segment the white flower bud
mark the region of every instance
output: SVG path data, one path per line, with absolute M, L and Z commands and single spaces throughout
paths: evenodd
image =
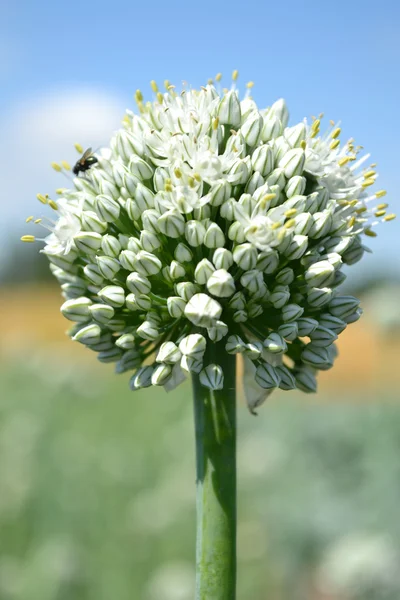
M 284 254 L 288 260 L 297 260 L 303 256 L 307 250 L 308 246 L 308 237 L 304 235 L 294 235 L 289 245 Z
M 163 342 L 160 347 L 156 358 L 156 362 L 162 363 L 173 364 L 177 363 L 181 360 L 182 353 L 173 341 Z
M 132 311 L 144 310 L 148 310 L 152 307 L 151 299 L 147 295 L 143 294 L 134 294 L 132 293 L 127 295 L 126 300 L 126 305 L 128 309 Z
M 114 338 L 112 337 L 110 333 L 107 333 L 102 335 L 97 343 L 90 346 L 90 349 L 96 352 L 100 352 L 113 351 L 115 350 L 114 342 Z
M 233 258 L 232 254 L 228 249 L 224 248 L 217 248 L 214 253 L 212 261 L 216 269 L 223 269 L 228 270 L 233 264 Z
M 334 316 L 344 320 L 347 317 L 353 314 L 360 305 L 360 301 L 352 296 L 337 296 L 330 302 L 329 307 L 329 312 Z
M 206 294 L 202 293 L 199 293 L 192 296 L 185 308 L 185 315 L 189 321 L 190 321 L 195 325 L 202 327 L 212 327 L 215 321 L 219 320 L 222 313 L 222 307 L 218 302 Z
M 339 334 L 344 331 L 347 325 L 346 322 L 334 316 L 329 313 L 323 313 L 319 318 L 319 325 L 326 328 L 330 329 L 333 333 Z
M 289 120 L 289 112 L 285 100 L 281 98 L 272 105 L 270 109 L 269 115 L 273 115 L 277 117 L 281 121 L 283 129 L 286 128 Z
M 72 338 L 73 341 L 77 341 L 81 343 L 86 345 L 90 345 L 99 341 L 101 333 L 101 329 L 98 324 L 90 324 L 80 329 Z
M 87 321 L 90 317 L 89 308 L 92 304 L 91 300 L 85 297 L 82 297 L 74 299 L 68 300 L 62 304 L 60 309 L 63 316 L 72 321 L 77 322 L 83 322 Z
M 280 383 L 280 377 L 277 371 L 273 366 L 268 363 L 261 363 L 256 369 L 255 376 L 255 380 L 258 385 L 264 389 L 269 389 L 278 387 Z
M 71 282 L 62 284 L 61 287 L 63 291 L 63 295 L 66 299 L 73 298 L 78 298 L 82 296 L 85 292 L 87 288 L 85 284 L 81 281 Z
M 324 286 L 329 284 L 332 279 L 335 270 L 333 265 L 327 260 L 322 260 L 311 265 L 305 272 L 305 279 L 308 285 L 312 287 L 319 287 Z
M 317 390 L 317 382 L 312 368 L 306 367 L 302 367 L 304 368 L 294 370 L 294 372 L 296 383 L 297 388 L 304 392 L 309 393 L 315 393 Z
M 135 268 L 138 273 L 142 275 L 148 276 L 155 275 L 161 271 L 162 265 L 161 261 L 153 254 L 145 251 L 140 251 L 135 258 Z
M 202 223 L 194 220 L 191 220 L 186 223 L 185 228 L 185 237 L 189 245 L 193 247 L 197 247 L 203 244 L 206 232 L 206 229 Z
M 290 178 L 285 188 L 285 191 L 287 198 L 291 198 L 294 196 L 301 195 L 304 193 L 306 186 L 306 178 L 299 175 L 297 175 L 291 178 Z
M 219 365 L 214 364 L 210 364 L 204 369 L 200 372 L 199 379 L 201 384 L 205 387 L 212 390 L 222 390 L 224 386 L 224 377 L 222 369 Z
M 125 296 L 124 289 L 119 286 L 110 285 L 105 287 L 99 291 L 98 296 L 107 304 L 113 307 L 122 307 L 125 303 Z
M 224 204 L 230 197 L 232 188 L 229 182 L 224 180 L 213 184 L 210 189 L 209 193 L 210 197 L 210 206 L 220 206 Z
M 299 335 L 298 330 L 298 324 L 295 322 L 290 322 L 282 325 L 278 328 L 278 334 L 286 340 L 290 341 L 294 341 L 298 336 Z
M 122 357 L 120 359 L 115 366 L 115 372 L 119 374 L 129 371 L 136 368 L 140 366 L 141 362 L 141 358 L 139 354 L 136 349 L 132 349 L 123 353 Z
M 260 138 L 262 129 L 264 124 L 263 118 L 256 109 L 248 115 L 240 130 L 242 135 L 248 146 L 252 147 L 256 146 Z
M 248 181 L 245 188 L 246 193 L 251 195 L 255 193 L 257 189 L 261 188 L 262 185 L 263 187 L 264 182 L 263 178 L 258 171 L 255 171 L 251 177 Z
M 327 349 L 323 347 L 319 347 L 314 345 L 313 343 L 309 343 L 302 352 L 301 357 L 304 363 L 312 367 L 319 369 L 325 365 L 330 363 L 330 358 Z
M 247 357 L 251 360 L 257 360 L 262 356 L 264 349 L 263 345 L 261 342 L 255 341 L 257 342 L 251 342 L 247 344 L 245 344 L 244 352 L 246 356 Z
M 264 310 L 262 306 L 262 305 L 255 303 L 250 303 L 248 304 L 247 309 L 248 316 L 250 319 L 254 319 L 262 314 L 263 314 Z
M 280 365 L 275 367 L 277 373 L 280 378 L 279 388 L 286 391 L 292 390 L 296 388 L 296 381 L 294 376 L 291 371 L 285 365 Z
M 347 325 L 355 322 L 359 320 L 363 313 L 362 309 L 360 308 L 358 308 L 355 312 L 347 316 L 343 317 Z
M 112 280 L 118 272 L 120 270 L 121 266 L 118 260 L 114 258 L 107 256 L 97 256 L 96 259 L 99 271 L 104 278 L 108 280 Z
M 151 289 L 151 284 L 149 280 L 144 276 L 137 273 L 130 273 L 127 278 L 126 283 L 128 289 L 135 294 L 146 294 L 150 293 Z
M 313 224 L 313 218 L 310 213 L 306 212 L 295 216 L 294 219 L 295 223 L 294 228 L 294 233 L 298 235 L 302 235 L 306 236 L 309 232 Z
M 170 296 L 167 300 L 167 305 L 168 311 L 171 317 L 176 319 L 180 318 L 184 314 L 184 310 L 186 306 L 186 301 L 182 298 L 178 296 Z
M 230 169 L 228 174 L 230 183 L 237 185 L 242 185 L 246 184 L 250 174 L 250 169 L 249 162 L 245 159 L 237 159 L 232 165 Z
M 102 237 L 101 242 L 101 248 L 105 255 L 115 258 L 119 256 L 121 249 L 121 245 L 119 241 L 114 235 L 107 234 Z
M 135 340 L 135 336 L 131 333 L 127 333 L 123 334 L 116 340 L 115 345 L 124 350 L 129 350 L 134 348 L 136 344 Z
M 148 209 L 154 208 L 154 193 L 145 186 L 139 182 L 136 187 L 134 194 L 135 200 L 140 210 L 143 212 Z
M 322 213 L 316 211 L 318 211 L 319 201 L 319 196 L 318 192 L 313 192 L 307 196 L 305 206 L 305 211 L 309 212 L 313 215 L 316 214 L 320 214 Z M 328 211 L 324 211 L 324 215 L 326 212 Z
M 332 344 L 336 340 L 338 336 L 334 332 L 327 328 L 320 325 L 309 335 L 313 344 L 313 346 L 318 347 L 326 347 Z
M 194 208 L 193 212 L 193 216 L 194 220 L 199 221 L 203 221 L 207 219 L 210 219 L 211 215 L 211 209 L 209 205 L 210 204 L 206 204 L 201 206 Z M 203 201 L 207 197 L 203 197 Z
M 247 321 L 248 319 L 248 313 L 244 310 L 238 310 L 234 312 L 232 317 L 234 322 L 239 323 L 243 323 Z
M 219 118 L 219 123 L 225 125 L 229 125 L 234 128 L 236 127 L 240 127 L 241 123 L 241 111 L 240 102 L 238 98 L 236 91 L 231 90 L 225 94 L 221 100 L 217 109 L 217 114 Z
M 303 122 L 297 125 L 289 128 L 286 128 L 284 132 L 284 136 L 287 141 L 292 148 L 300 147 L 301 142 L 306 139 L 306 128 Z
M 143 229 L 151 232 L 156 234 L 160 231 L 158 223 L 158 219 L 159 219 L 161 215 L 157 210 L 153 209 L 148 209 L 141 213 L 142 225 Z
M 102 234 L 106 231 L 108 226 L 107 223 L 99 219 L 98 215 L 92 211 L 83 211 L 81 216 L 82 228 L 87 231 L 90 231 Z
M 314 308 L 318 308 L 326 304 L 331 300 L 333 292 L 331 288 L 326 287 L 324 288 L 311 288 L 307 294 L 307 298 L 308 304 Z
M 258 171 L 263 178 L 267 176 L 273 171 L 274 158 L 272 149 L 269 145 L 263 144 L 263 145 L 255 149 L 252 155 L 251 160 L 253 171 Z
M 186 273 L 185 268 L 177 261 L 173 260 L 170 265 L 169 268 L 169 273 L 172 280 L 175 280 L 180 279 L 184 277 Z
M 146 366 L 138 369 L 135 374 L 131 377 L 130 382 L 130 389 L 133 391 L 143 388 L 149 387 L 151 384 L 151 380 L 154 368 L 151 366 Z
M 291 322 L 297 320 L 303 314 L 304 310 L 304 308 L 296 304 L 292 303 L 288 304 L 282 308 L 282 317 L 283 321 L 287 322 Z
M 258 255 L 256 247 L 250 243 L 244 243 L 235 247 L 233 251 L 233 259 L 236 264 L 242 269 L 247 271 L 255 268 L 257 263 L 257 255 Z
M 182 339 L 179 345 L 179 349 L 182 354 L 183 355 L 191 357 L 200 360 L 203 358 L 206 348 L 206 340 L 203 335 L 197 334 L 190 334 Z
M 264 124 L 261 135 L 262 142 L 267 142 L 279 136 L 282 130 L 282 125 L 280 120 L 277 116 L 273 115 L 272 116 L 264 117 Z
M 224 322 L 217 320 L 214 325 L 210 328 L 206 329 L 209 337 L 212 342 L 216 343 L 220 341 L 227 335 L 229 330 L 227 325 Z
M 184 244 L 183 243 L 179 243 L 175 249 L 174 254 L 174 256 L 177 261 L 181 263 L 190 263 L 193 259 L 193 254 L 189 248 Z
M 269 300 L 275 308 L 279 309 L 283 307 L 289 300 L 290 296 L 290 292 L 288 286 L 276 285 L 269 296 Z
M 99 269 L 97 265 L 93 264 L 89 264 L 85 266 L 83 270 L 84 274 L 89 281 L 93 284 L 99 286 L 103 284 L 104 280 L 104 278 Z
M 110 196 L 106 195 L 98 195 L 95 202 L 95 209 L 100 219 L 106 222 L 111 223 L 115 222 L 119 217 L 120 211 L 120 207 L 119 203 Z
M 111 306 L 104 304 L 94 304 L 89 306 L 89 311 L 93 319 L 98 323 L 103 324 L 107 324 L 109 320 L 113 318 L 115 310 Z
M 305 317 L 301 317 L 303 318 L 298 319 L 297 323 L 298 329 L 298 336 L 301 337 L 309 336 L 316 328 L 319 324 L 318 321 L 312 318 Z
M 278 167 L 284 169 L 285 178 L 289 179 L 302 174 L 305 162 L 305 155 L 304 151 L 300 148 L 295 148 L 286 152 L 278 162 Z
M 126 328 L 126 323 L 125 319 L 121 319 L 115 318 L 116 319 L 111 319 L 107 324 L 107 328 L 111 331 L 118 333 L 119 333 L 123 332 Z
M 244 351 L 246 347 L 246 343 L 237 335 L 232 335 L 230 336 L 229 336 L 226 342 L 225 349 L 229 354 L 236 354 L 244 352 Z
M 318 239 L 328 234 L 332 226 L 332 216 L 329 212 L 325 211 L 323 212 L 318 212 L 313 215 L 313 223 L 311 228 L 309 232 L 309 237 L 316 239 Z
M 253 270 L 246 271 L 242 276 L 240 280 L 241 285 L 246 289 L 247 289 L 249 293 L 253 295 L 257 295 L 265 293 L 266 289 L 262 272 L 256 269 L 251 269 Z
M 105 363 L 110 363 L 118 361 L 121 357 L 123 351 L 119 348 L 115 346 L 114 346 L 108 350 L 104 350 L 99 352 L 97 356 L 97 358 L 100 362 Z
M 158 330 L 151 321 L 149 321 L 145 320 L 136 330 L 136 334 L 140 337 L 147 340 L 152 340 L 152 341 L 156 340 L 159 336 L 159 334 Z
M 156 366 L 152 374 L 151 381 L 152 385 L 164 385 L 171 375 L 172 369 L 171 365 L 164 364 L 160 364 Z
M 192 297 L 194 295 L 199 292 L 201 288 L 197 285 L 191 282 L 181 282 L 177 284 L 176 285 L 176 290 L 179 296 L 181 296 L 185 301 L 189 301 Z
M 327 253 L 332 252 L 342 255 L 347 251 L 352 244 L 355 238 L 348 236 L 335 236 L 327 238 L 324 242 L 324 246 Z
M 224 269 L 218 269 L 211 274 L 206 283 L 207 288 L 209 292 L 213 295 L 218 297 L 225 298 L 232 296 L 236 292 L 235 283 L 233 277 Z
M 294 271 L 290 267 L 286 267 L 278 272 L 275 276 L 275 282 L 282 285 L 290 285 L 294 280 Z
M 196 282 L 201 285 L 205 285 L 212 274 L 215 270 L 213 264 L 207 259 L 202 259 L 197 265 L 194 273 L 194 277 Z
M 77 248 L 82 253 L 90 255 L 95 253 L 100 248 L 102 237 L 99 233 L 91 232 L 80 232 L 74 236 L 74 241 Z
M 351 245 L 343 254 L 343 262 L 348 265 L 352 265 L 357 263 L 363 256 L 366 248 L 362 244 L 360 240 L 356 237 Z
M 244 310 L 246 306 L 246 299 L 245 295 L 241 292 L 237 292 L 231 299 L 229 302 L 229 307 L 234 310 Z
M 221 206 L 220 211 L 220 216 L 226 220 L 230 222 L 234 220 L 235 216 L 235 212 L 234 209 L 236 204 L 237 204 L 235 200 L 231 198 L 228 200 Z
M 154 233 L 149 231 L 143 230 L 140 235 L 140 242 L 143 249 L 148 252 L 153 252 L 161 247 L 162 243 L 158 235 Z
M 255 268 L 267 274 L 272 274 L 277 268 L 279 264 L 279 256 L 276 250 L 269 249 L 259 253 L 257 259 Z
M 287 351 L 287 345 L 284 339 L 276 332 L 271 332 L 268 336 L 263 342 L 264 346 L 267 350 L 269 352 L 273 354 L 281 354 Z
M 129 168 L 132 174 L 136 177 L 142 180 L 147 180 L 153 178 L 153 169 L 144 160 L 133 154 L 131 157 L 129 164 Z
M 182 214 L 180 214 L 178 210 L 174 209 L 169 210 L 159 217 L 158 224 L 160 231 L 166 235 L 171 238 L 177 238 L 183 235 L 185 231 L 185 219 Z M 198 221 L 191 221 L 191 223 L 195 223 Z
M 212 222 L 208 227 L 203 241 L 204 245 L 211 249 L 216 248 L 220 248 L 224 246 L 225 242 L 225 237 L 220 227 L 216 223 Z
M 246 237 L 243 225 L 238 221 L 234 221 L 229 228 L 228 233 L 228 237 L 229 239 L 237 244 L 239 244 L 243 243 L 246 239 Z

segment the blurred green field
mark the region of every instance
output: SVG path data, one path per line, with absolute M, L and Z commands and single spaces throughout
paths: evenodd
M 2 363 L 0 382 L 0 600 L 192 600 L 194 579 L 195 501 L 194 450 L 190 387 L 183 387 L 169 396 L 162 391 L 129 392 L 126 377 L 109 376 L 110 369 L 95 369 L 82 362 L 62 359 L 54 352 L 40 350 L 34 353 L 21 351 L 18 362 Z M 400 596 L 400 518 L 400 412 L 396 390 L 383 390 L 376 402 L 364 404 L 365 396 L 341 397 L 338 405 L 326 394 L 311 399 L 298 393 L 276 394 L 253 418 L 241 403 L 239 407 L 239 599 L 271 600 L 398 600 Z

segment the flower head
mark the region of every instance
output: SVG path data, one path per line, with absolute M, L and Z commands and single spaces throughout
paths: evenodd
M 171 390 L 191 373 L 199 373 L 201 384 L 214 390 L 223 388 L 224 375 L 220 366 L 208 360 L 207 348 L 214 343 L 223 344 L 226 352 L 244 355 L 246 368 L 245 387 L 252 411 L 276 388 L 316 391 L 316 371 L 330 369 L 336 356 L 335 339 L 346 326 L 360 318 L 359 301 L 340 294 L 338 287 L 345 277 L 341 266 L 359 261 L 365 250 L 363 235 L 374 237 L 378 222 L 394 219 L 381 199 L 385 191 L 369 192 L 377 177 L 374 165 L 363 167 L 369 155 L 360 158 L 360 147 L 340 141 L 340 128 L 333 123 L 321 134 L 321 117 L 289 127 L 287 107 L 283 99 L 260 111 L 248 93 L 242 101 L 236 89 L 220 91 L 211 84 L 198 90 L 184 89 L 179 95 L 169 83 L 164 95 L 156 90 L 154 100 L 144 104 L 142 94 L 137 92 L 138 113 L 127 111 L 121 128 L 83 174 L 73 179 L 71 189 L 60 189 L 58 202 L 38 194 L 39 201 L 51 205 L 59 219 L 40 223 L 52 232 L 43 241 L 55 277 L 60 281 L 66 301 L 60 309 L 74 324 L 70 336 L 95 351 L 102 362 L 116 362 L 117 373 L 132 370 L 131 389 L 159 385 Z M 33 236 L 24 236 L 24 241 L 33 241 Z

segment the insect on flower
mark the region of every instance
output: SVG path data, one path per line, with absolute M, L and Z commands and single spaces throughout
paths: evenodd
M 94 156 L 92 152 L 92 148 L 88 148 L 83 154 L 73 167 L 72 171 L 75 175 L 79 175 L 80 172 L 85 172 L 98 162 L 98 159 Z

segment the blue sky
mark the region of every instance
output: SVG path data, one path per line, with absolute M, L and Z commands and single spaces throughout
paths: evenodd
M 240 82 L 255 81 L 253 97 L 262 107 L 283 96 L 288 102 L 292 122 L 323 111 L 328 119 L 341 120 L 345 136 L 353 137 L 371 153 L 380 173 L 379 187 L 388 189 L 392 210 L 396 213 L 398 204 L 397 191 L 400 90 L 399 70 L 400 58 L 400 5 L 396 2 L 325 1 L 247 2 L 139 2 L 111 1 L 54 3 L 26 1 L 5 5 L 3 0 L 0 10 L 0 172 L 2 183 L 3 241 L 23 224 L 24 217 L 36 210 L 35 193 L 64 185 L 48 167 L 49 160 L 75 159 L 72 141 L 79 141 L 84 145 L 106 144 L 124 109 L 133 105 L 133 92 L 138 88 L 150 95 L 149 81 L 168 79 L 179 86 L 183 79 L 197 87 L 221 70 L 228 86 L 233 68 L 240 71 Z M 400 273 L 400 220 L 388 224 L 372 244 L 376 252 L 366 265 L 382 259 Z

